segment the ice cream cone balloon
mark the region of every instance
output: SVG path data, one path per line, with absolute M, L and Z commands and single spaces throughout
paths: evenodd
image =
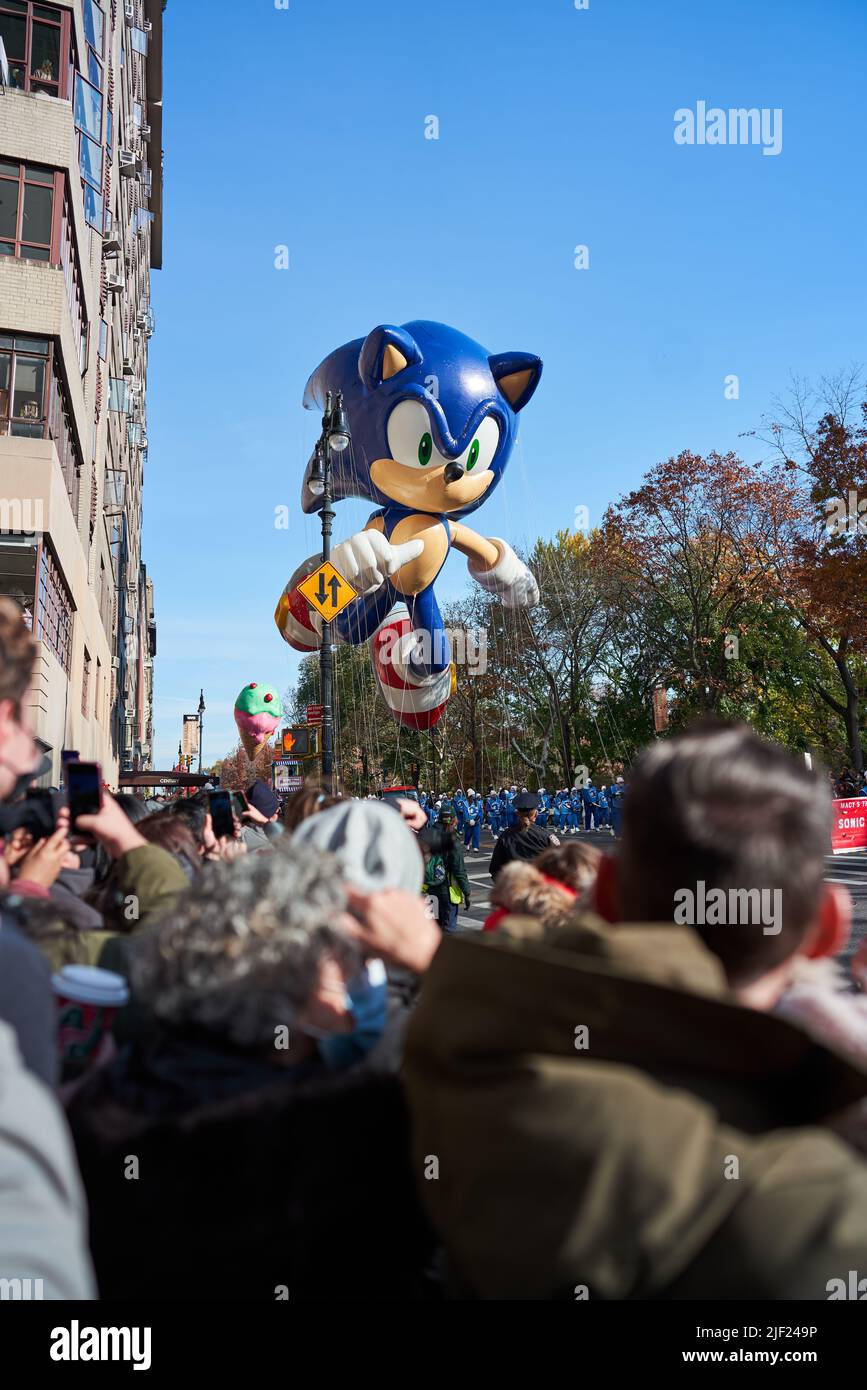
M 252 681 L 242 689 L 235 702 L 234 717 L 245 752 L 251 761 L 267 742 L 283 717 L 283 709 L 279 694 L 275 687 Z

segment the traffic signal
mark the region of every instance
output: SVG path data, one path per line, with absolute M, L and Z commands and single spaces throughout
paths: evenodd
M 282 755 L 296 759 L 302 759 L 315 757 L 319 755 L 319 742 L 318 737 L 319 731 L 317 727 L 304 725 L 292 727 L 283 731 L 282 738 Z

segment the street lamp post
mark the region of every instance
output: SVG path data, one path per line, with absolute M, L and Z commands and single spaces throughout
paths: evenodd
M 330 560 L 332 525 L 335 514 L 332 508 L 332 452 L 341 453 L 349 446 L 351 438 L 342 392 L 337 392 L 336 401 L 330 390 L 327 394 L 320 437 L 315 447 L 313 466 L 309 480 L 310 491 L 322 498 L 321 508 L 322 562 Z M 323 620 L 320 653 L 321 702 L 323 707 L 321 768 L 324 790 L 330 794 L 333 790 L 333 647 L 331 639 L 331 623 Z
M 200 691 L 200 699 L 198 707 L 199 740 L 198 755 L 198 771 L 200 775 L 202 771 L 202 745 L 203 715 L 206 708 L 203 693 L 203 688 Z

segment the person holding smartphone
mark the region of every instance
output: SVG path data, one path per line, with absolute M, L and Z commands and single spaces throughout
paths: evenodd
M 242 831 L 247 850 L 253 852 L 270 848 L 272 840 L 283 833 L 283 826 L 279 824 L 281 809 L 279 798 L 263 779 L 258 779 L 246 789 L 247 809 L 242 819 Z
M 37 949 L 17 930 L 2 902 L 9 885 L 9 865 L 5 852 L 17 809 L 12 803 L 38 772 L 40 756 L 25 719 L 23 705 L 39 650 L 14 604 L 0 597 L 0 812 L 9 813 L 0 820 L 0 971 L 0 1173 L 0 1275 L 21 1279 L 39 1276 L 47 1299 L 87 1300 L 95 1296 L 95 1284 L 87 1244 L 87 1221 L 80 1181 L 63 1113 L 51 1092 L 57 1072 L 54 1032 L 56 1012 L 47 965 Z

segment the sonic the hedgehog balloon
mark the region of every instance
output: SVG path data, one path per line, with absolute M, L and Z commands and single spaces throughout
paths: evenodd
M 375 668 L 386 701 L 399 723 L 416 728 L 430 728 L 439 720 L 451 691 L 451 652 L 433 586 L 452 546 L 467 557 L 470 576 L 509 606 L 534 605 L 539 597 L 535 578 L 504 539 L 482 537 L 461 520 L 480 507 L 499 482 L 517 437 L 518 415 L 537 387 L 542 367 L 539 357 L 519 351 L 492 355 L 476 342 L 447 325 L 417 320 L 401 327 L 383 326 L 331 353 L 314 372 L 306 387 L 304 405 L 323 410 L 327 392 L 342 391 L 351 429 L 352 447 L 333 457 L 333 498 L 361 497 L 377 504 L 364 529 L 333 547 L 331 562 L 360 595 L 331 624 L 336 638 L 356 645 L 371 638 Z M 285 640 L 298 650 L 311 651 L 320 644 L 321 620 L 297 588 L 321 561 L 314 555 L 295 571 L 278 603 L 274 619 Z M 311 457 L 301 490 L 304 512 L 320 509 L 323 500 L 310 488 Z
M 282 719 L 283 711 L 281 700 L 275 687 L 255 682 L 251 682 L 242 689 L 235 702 L 234 717 L 244 749 L 251 761 L 268 740 Z

